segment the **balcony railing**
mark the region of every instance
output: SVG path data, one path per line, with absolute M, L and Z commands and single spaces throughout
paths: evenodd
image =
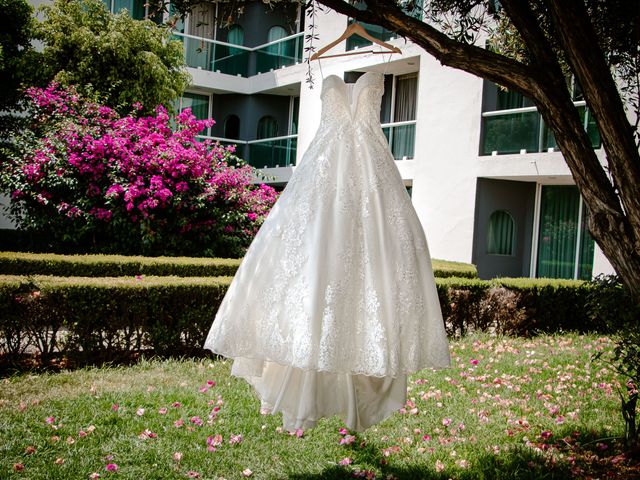
M 248 141 L 249 152 L 247 162 L 256 168 L 271 168 L 295 166 L 296 161 L 297 143 L 297 135 L 290 135 L 279 137 Z
M 411 121 L 399 122 L 385 124 L 381 125 L 383 132 L 387 138 L 393 155 L 395 160 L 414 159 L 415 144 L 416 120 Z
M 190 67 L 237 76 L 245 77 L 300 63 L 302 59 L 304 33 L 300 33 L 255 47 L 247 47 L 185 34 L 174 32 L 173 37 L 183 43 L 186 63 Z
M 557 148 L 557 144 L 551 130 L 545 123 L 535 106 L 515 109 L 487 112 L 483 112 L 483 132 L 482 155 L 501 154 L 511 154 L 523 152 L 542 152 Z M 593 148 L 599 148 L 601 143 L 598 129 L 584 101 L 575 103 L 584 127 L 591 141 Z
M 252 166 L 259 169 L 295 166 L 296 162 L 297 144 L 297 135 L 292 135 L 268 138 L 248 141 L 244 140 L 238 140 L 201 135 L 197 138 L 206 139 L 219 142 L 223 145 L 236 145 L 236 155 L 244 160 Z

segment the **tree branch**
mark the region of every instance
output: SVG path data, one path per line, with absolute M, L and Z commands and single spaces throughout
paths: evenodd
M 539 97 L 542 93 L 540 86 L 536 80 L 538 72 L 530 66 L 477 46 L 466 44 L 453 40 L 427 23 L 416 19 L 404 13 L 393 0 L 365 0 L 369 8 L 365 10 L 359 10 L 343 0 L 318 0 L 318 2 L 340 13 L 362 22 L 376 24 L 381 26 L 411 40 L 439 60 L 441 64 L 462 70 L 489 80 L 532 97 Z

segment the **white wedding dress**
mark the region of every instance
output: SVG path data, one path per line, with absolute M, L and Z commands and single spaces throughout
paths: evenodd
M 312 428 L 320 418 L 341 415 L 347 427 L 359 431 L 381 421 L 406 403 L 406 374 L 428 367 L 438 368 L 450 365 L 449 351 L 425 236 L 378 121 L 383 88 L 383 74 L 368 72 L 352 85 L 333 75 L 324 79 L 321 95 L 323 106 L 317 134 L 247 252 L 218 311 L 204 347 L 233 360 L 232 373 L 247 380 L 258 392 L 264 409 L 282 413 L 285 429 Z

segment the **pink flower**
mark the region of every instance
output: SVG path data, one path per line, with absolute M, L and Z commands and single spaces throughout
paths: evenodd
M 248 477 L 252 476 L 253 473 L 252 470 L 248 469 L 243 470 L 242 472 L 242 476 L 244 477 Z
M 200 416 L 194 416 L 190 418 L 190 422 L 197 426 L 202 426 L 204 423 Z
M 158 411 L 159 414 L 164 415 L 168 412 L 168 409 L 165 407 L 161 407 Z
M 304 430 L 302 429 L 297 429 L 292 433 L 298 438 L 302 438 L 304 435 Z
M 342 435 L 346 435 L 348 434 L 348 430 L 346 428 L 342 428 L 339 430 L 339 434 Z
M 347 466 L 352 464 L 353 462 L 352 458 L 348 457 L 346 457 L 344 458 L 337 463 L 342 466 Z
M 210 387 L 214 387 L 216 384 L 216 382 L 211 380 L 209 380 L 208 379 L 207 384 Z
M 230 445 L 234 445 L 239 444 L 243 441 L 243 438 L 241 434 L 235 435 L 231 434 L 229 442 Z
M 109 463 L 105 466 L 105 470 L 111 472 L 117 472 L 119 468 L 117 464 L 113 463 Z
M 179 402 L 175 402 L 170 405 L 174 408 L 179 408 L 183 405 Z
M 351 435 L 347 435 L 340 439 L 339 445 L 350 445 L 354 443 L 356 439 L 355 436 Z
M 173 460 L 177 462 L 180 462 L 183 457 L 183 454 L 180 452 L 174 452 L 172 456 Z
M 216 451 L 218 447 L 222 444 L 223 439 L 222 435 L 218 434 L 217 434 L 213 436 L 209 436 L 207 439 L 208 450 L 211 451 Z
M 190 470 L 186 472 L 186 476 L 189 478 L 200 478 L 201 476 L 201 474 L 199 472 L 191 470 Z
M 94 472 L 89 475 L 89 479 L 94 480 L 100 478 L 101 478 L 100 474 L 96 472 Z
M 45 418 L 45 423 L 50 424 L 50 425 L 54 423 L 55 422 L 55 418 L 52 416 Z
M 143 440 L 145 440 L 149 438 L 156 438 L 157 436 L 157 434 L 148 429 L 146 429 L 138 435 L 139 438 Z
M 436 472 L 441 472 L 445 469 L 445 465 L 440 460 L 436 460 L 435 467 Z
M 479 361 L 476 359 L 471 359 L 470 362 L 471 365 L 478 365 Z
M 184 425 L 184 421 L 183 419 L 179 419 L 174 422 L 174 427 L 178 428 L 183 426 Z
M 442 421 L 442 425 L 446 427 L 447 427 L 451 424 L 452 420 L 449 418 L 444 418 Z

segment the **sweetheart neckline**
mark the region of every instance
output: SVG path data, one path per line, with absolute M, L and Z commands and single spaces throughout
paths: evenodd
M 345 82 L 343 78 L 335 74 L 331 74 L 324 78 L 323 81 L 323 87 L 326 82 L 326 80 L 332 77 L 334 77 L 338 79 L 342 85 L 346 86 L 350 86 L 354 87 L 359 83 L 361 79 L 365 78 L 366 76 L 370 74 L 374 74 L 383 76 L 384 75 L 379 72 L 371 71 L 366 71 L 368 72 L 364 72 L 361 76 L 357 78 L 355 82 Z

